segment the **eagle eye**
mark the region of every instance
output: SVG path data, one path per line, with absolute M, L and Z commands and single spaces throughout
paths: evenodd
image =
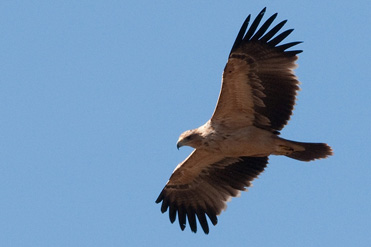
M 196 135 L 194 134 L 192 134 L 190 135 L 185 138 L 186 140 L 190 140 L 194 138 L 193 137 Z

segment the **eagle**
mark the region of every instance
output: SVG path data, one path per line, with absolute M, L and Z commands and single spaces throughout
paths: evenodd
M 256 17 L 248 29 L 251 14 L 245 20 L 232 47 L 223 73 L 221 90 L 215 110 L 210 120 L 198 128 L 186 131 L 180 135 L 177 145 L 178 150 L 181 146 L 189 146 L 194 148 L 193 152 L 175 168 L 170 178 L 158 197 L 156 203 L 162 202 L 161 209 L 162 214 L 168 210 L 171 223 L 178 219 L 181 230 L 185 230 L 187 218 L 192 232 L 197 232 L 197 219 L 205 234 L 209 233 L 208 217 L 213 226 L 217 224 L 217 217 L 227 207 L 226 203 L 233 197 L 239 196 L 241 191 L 246 191 L 253 181 L 267 166 L 269 155 L 282 155 L 301 161 L 309 161 L 325 158 L 333 154 L 331 147 L 324 143 L 311 143 L 292 141 L 280 137 L 280 132 L 290 119 L 295 103 L 299 82 L 293 71 L 296 66 L 297 55 L 303 50 L 286 50 L 302 42 L 293 42 L 280 44 L 294 29 L 290 29 L 279 33 L 287 19 L 270 28 L 278 13 L 268 18 L 258 29 L 258 27 L 266 11 L 265 7 Z

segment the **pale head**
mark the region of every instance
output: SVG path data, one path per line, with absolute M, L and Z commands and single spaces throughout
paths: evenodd
M 197 148 L 202 145 L 202 136 L 199 134 L 198 129 L 192 129 L 194 130 L 189 130 L 182 133 L 179 138 L 177 143 L 177 147 L 178 149 L 182 146 L 189 146 L 195 148 Z

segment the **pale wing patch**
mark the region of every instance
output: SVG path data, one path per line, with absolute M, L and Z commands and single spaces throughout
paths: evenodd
M 181 163 L 175 168 L 171 177 L 167 183 L 171 185 L 182 184 L 186 184 L 190 183 L 197 177 L 198 177 L 201 172 L 206 167 L 213 163 L 218 161 L 224 157 L 223 155 L 218 155 L 214 153 L 213 155 L 208 152 L 201 150 L 196 149 Z

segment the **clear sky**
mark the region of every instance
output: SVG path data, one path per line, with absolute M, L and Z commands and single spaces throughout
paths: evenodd
M 370 83 L 371 32 L 370 1 L 296 1 L 292 0 L 269 1 L 0 1 L 0 246 L 281 246 L 368 246 L 371 241 L 371 166 L 370 161 L 371 111 Z M 286 41 L 305 41 L 299 47 L 305 51 L 299 57 L 297 75 L 302 83 L 293 117 L 282 133 L 283 137 L 300 141 L 327 142 L 334 148 L 335 155 L 329 159 L 308 163 L 299 162 L 285 157 L 271 157 L 269 166 L 249 191 L 232 200 L 219 218 L 218 225 L 210 228 L 210 234 L 192 233 L 188 227 L 182 232 L 177 223 L 172 225 L 155 200 L 177 164 L 191 152 L 191 148 L 176 149 L 176 142 L 180 132 L 197 127 L 210 119 L 219 94 L 221 74 L 231 47 L 242 23 L 249 13 L 255 17 L 265 5 L 269 16 L 278 12 L 277 21 L 289 19 L 285 27 L 296 29 Z

